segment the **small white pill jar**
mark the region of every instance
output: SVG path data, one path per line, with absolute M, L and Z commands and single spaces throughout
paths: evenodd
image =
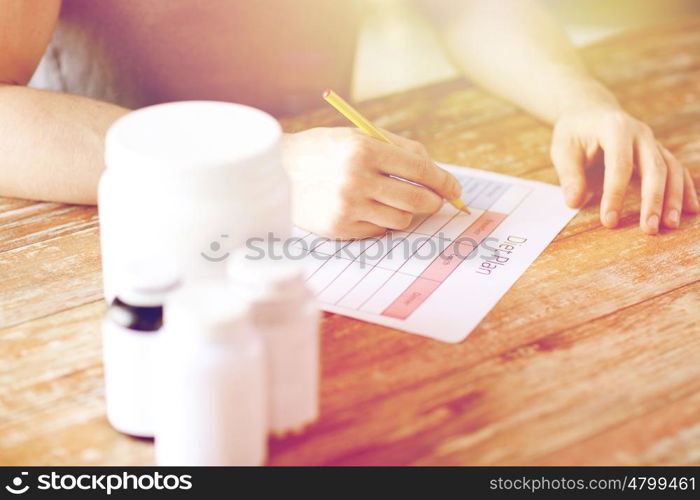
M 111 425 L 120 432 L 139 437 L 154 437 L 154 367 L 159 356 L 158 347 L 163 319 L 163 306 L 166 296 L 177 288 L 179 280 L 176 263 L 167 259 L 155 261 L 134 262 L 127 271 L 123 281 L 123 287 L 117 290 L 117 296 L 109 306 L 102 324 L 102 346 L 104 369 L 107 416 Z
M 280 161 L 282 132 L 278 122 L 265 112 L 246 106 L 230 103 L 206 101 L 188 101 L 156 105 L 131 112 L 115 122 L 106 134 L 105 158 L 106 168 L 99 183 L 98 198 L 105 298 L 111 302 L 130 261 L 167 256 L 178 261 L 184 282 L 224 277 L 226 261 L 233 250 L 243 245 L 248 238 L 288 237 L 291 230 L 288 183 Z
M 164 309 L 164 325 L 158 348 L 159 356 L 155 365 L 154 386 L 155 456 L 159 466 L 241 466 L 263 465 L 267 452 L 268 410 L 266 355 L 263 342 L 250 323 L 249 304 L 232 294 L 229 285 L 222 281 L 204 281 L 184 286 L 168 296 Z

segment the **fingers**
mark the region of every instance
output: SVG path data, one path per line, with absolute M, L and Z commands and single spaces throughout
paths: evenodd
M 354 239 L 362 239 L 380 236 L 386 233 L 387 229 L 372 223 L 363 221 L 358 221 L 351 224 L 347 227 L 346 232 L 341 235 L 336 237 L 343 240 Z
M 664 198 L 668 169 L 655 141 L 646 138 L 637 140 L 637 155 L 641 177 L 641 199 L 640 228 L 649 235 L 658 233 L 661 216 L 663 212 Z
M 605 227 L 612 228 L 617 226 L 623 206 L 626 192 L 633 172 L 633 159 L 632 142 L 624 137 L 617 137 L 603 145 L 605 166 L 603 192 L 601 200 L 600 213 L 601 221 Z
M 433 213 L 439 210 L 443 203 L 442 198 L 434 192 L 430 190 L 398 179 L 385 176 L 379 176 L 373 187 L 373 192 L 369 194 L 377 201 L 385 205 L 415 214 L 422 213 Z
M 365 209 L 366 212 L 360 216 L 362 220 L 384 228 L 396 230 L 402 230 L 407 228 L 411 225 L 412 219 L 412 214 L 408 212 L 391 207 L 375 201 L 370 201 L 368 206 Z
M 683 202 L 684 180 L 684 169 L 671 153 L 659 144 L 659 150 L 665 162 L 667 170 L 667 177 L 665 191 L 662 219 L 664 225 L 669 228 L 678 228 L 680 224 L 680 218 Z
M 461 185 L 453 175 L 434 164 L 429 158 L 390 144 L 378 144 L 378 150 L 377 167 L 385 174 L 392 175 L 420 184 L 431 189 L 443 198 L 452 199 L 460 197 L 462 189 Z
M 560 139 L 555 136 L 553 140 L 550 155 L 553 163 L 558 174 L 563 191 L 566 203 L 573 208 L 577 208 L 583 203 L 586 187 L 586 180 L 584 171 L 585 161 L 585 155 L 581 146 L 573 141 Z
M 700 202 L 698 199 L 698 195 L 691 175 L 688 169 L 684 167 L 684 183 L 683 206 L 683 210 L 689 213 L 695 214 L 700 213 Z

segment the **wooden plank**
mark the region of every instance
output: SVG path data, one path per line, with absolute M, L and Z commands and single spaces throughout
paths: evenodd
M 698 55 L 697 47 L 700 43 L 700 34 L 697 17 L 682 21 L 678 21 L 664 25 L 659 25 L 621 34 L 598 42 L 582 50 L 582 54 L 588 66 L 603 80 L 613 87 L 626 86 L 655 76 L 688 71 L 697 69 Z
M 0 328 L 22 323 L 29 320 L 48 315 L 102 298 L 101 271 L 97 228 L 92 227 L 76 232 L 20 247 L 0 253 Z
M 631 418 L 605 431 L 546 456 L 537 458 L 534 463 L 538 465 L 551 466 L 574 464 L 581 465 L 700 465 L 700 391 L 695 391 L 687 397 L 674 401 L 668 401 L 662 397 L 663 404 L 660 408 L 636 418 Z
M 67 205 L 51 203 L 32 203 L 27 205 L 9 208 L 0 206 L 0 253 L 28 245 L 91 228 L 97 227 L 98 220 L 96 207 L 88 207 L 76 205 Z

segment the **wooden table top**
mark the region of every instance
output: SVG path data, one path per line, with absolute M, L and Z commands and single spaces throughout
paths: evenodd
M 638 228 L 639 195 L 632 189 L 619 230 L 601 228 L 596 198 L 572 221 L 518 281 L 463 344 L 450 345 L 336 315 L 326 315 L 322 324 L 322 418 L 305 435 L 271 442 L 270 464 L 700 464 L 700 217 L 683 218 L 680 229 L 646 237 Z M 152 442 L 122 436 L 108 425 L 105 414 L 99 323 L 105 308 L 102 297 L 96 208 L 0 198 L 0 462 L 4 464 L 152 464 Z M 548 156 L 551 128 L 463 81 L 453 81 L 364 103 L 359 108 L 379 125 L 423 142 L 435 159 L 552 183 L 558 182 Z M 700 185 L 700 18 L 623 35 L 583 50 L 594 72 L 612 88 L 629 111 L 650 124 L 659 137 L 690 170 Z M 331 109 L 323 109 L 283 123 L 289 132 L 317 125 L 346 125 Z

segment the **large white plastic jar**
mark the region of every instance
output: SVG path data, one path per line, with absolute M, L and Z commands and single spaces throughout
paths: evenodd
M 157 464 L 163 466 L 231 466 L 262 465 L 266 459 L 267 433 L 267 389 L 265 353 L 263 343 L 250 325 L 247 304 L 233 297 L 225 282 L 217 281 L 185 286 L 169 296 L 164 309 L 164 328 L 159 343 L 159 357 L 154 378 L 155 384 L 155 448 Z
M 204 101 L 191 101 L 161 104 L 134 111 L 117 120 L 107 132 L 105 153 L 106 169 L 100 181 L 98 195 L 104 287 L 107 300 L 113 299 L 124 270 L 131 261 L 168 255 L 179 261 L 184 282 L 225 276 L 225 262 L 231 252 L 252 237 L 267 237 L 269 233 L 285 239 L 291 231 L 288 183 L 281 164 L 281 128 L 275 119 L 260 110 L 238 104 Z

